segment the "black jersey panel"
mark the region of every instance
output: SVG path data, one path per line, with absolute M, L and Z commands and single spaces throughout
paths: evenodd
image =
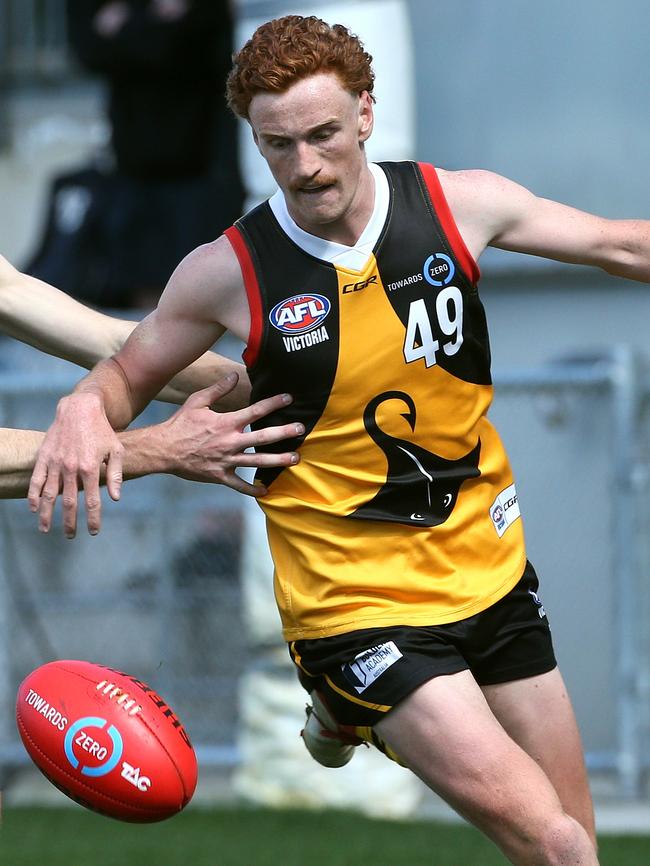
M 484 385 L 491 384 L 489 343 L 485 313 L 476 288 L 467 278 L 436 216 L 418 166 L 412 162 L 382 163 L 392 189 L 392 208 L 388 228 L 378 245 L 377 256 L 378 267 L 389 302 L 405 327 L 406 336 L 404 348 L 406 361 L 424 363 L 427 367 L 437 364 L 446 371 L 466 382 Z
M 279 227 L 269 205 L 265 203 L 240 219 L 237 225 L 252 255 L 259 283 L 263 327 L 258 362 L 248 370 L 252 386 L 251 403 L 285 391 L 293 396 L 293 403 L 254 424 L 253 428 L 281 425 L 291 422 L 303 422 L 306 433 L 302 436 L 263 446 L 256 450 L 278 453 L 297 449 L 321 416 L 329 398 L 337 367 L 339 334 L 339 311 L 338 280 L 335 268 L 330 264 L 307 255 L 294 244 Z M 255 477 L 267 486 L 282 472 L 282 468 L 259 469 Z

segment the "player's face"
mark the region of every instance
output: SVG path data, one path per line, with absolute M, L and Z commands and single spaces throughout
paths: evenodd
M 320 73 L 298 81 L 283 94 L 263 93 L 254 96 L 249 108 L 249 117 L 256 142 L 286 200 L 289 212 L 298 225 L 308 232 L 333 240 L 354 243 L 356 228 L 363 229 L 372 207 L 373 188 L 366 162 L 363 144 L 372 131 L 373 116 L 371 99 L 366 92 L 356 95 L 347 91 L 334 73 Z

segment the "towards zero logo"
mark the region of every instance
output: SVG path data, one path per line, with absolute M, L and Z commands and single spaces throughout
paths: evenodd
M 437 252 L 427 258 L 423 267 L 423 275 L 425 280 L 431 285 L 438 287 L 449 285 L 455 274 L 455 266 L 451 258 L 441 252 Z
M 330 301 L 321 294 L 305 294 L 293 296 L 280 302 L 273 307 L 269 315 L 270 322 L 278 330 L 287 334 L 299 334 L 310 330 L 320 325 L 330 312 L 331 306 Z
M 123 740 L 118 730 L 112 724 L 106 729 L 107 720 L 99 717 L 84 717 L 73 723 L 67 731 L 64 741 L 64 750 L 67 759 L 74 769 L 78 769 L 83 776 L 98 777 L 106 775 L 112 771 L 118 764 L 123 751 Z M 94 731 L 91 735 L 87 729 L 101 729 L 101 734 Z

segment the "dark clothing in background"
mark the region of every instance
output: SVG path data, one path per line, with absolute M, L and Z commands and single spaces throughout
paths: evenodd
M 199 174 L 209 170 L 218 150 L 216 140 L 220 133 L 219 124 L 226 124 L 232 133 L 235 127 L 225 109 L 225 79 L 229 68 L 232 48 L 232 23 L 227 0 L 194 0 L 185 15 L 173 21 L 163 21 L 150 14 L 148 0 L 129 0 L 130 16 L 114 36 L 102 37 L 94 29 L 93 22 L 97 11 L 106 4 L 97 0 L 68 0 L 68 22 L 70 46 L 85 69 L 102 76 L 108 82 L 108 114 L 112 128 L 112 141 L 118 168 L 121 172 L 144 178 L 167 178 Z
M 70 45 L 85 68 L 101 76 L 106 83 L 114 169 L 92 163 L 53 179 L 46 225 L 37 250 L 23 270 L 53 284 L 82 301 L 109 308 L 148 308 L 154 305 L 176 265 L 193 249 L 216 238 L 241 215 L 244 193 L 239 170 L 236 122 L 225 102 L 225 80 L 231 59 L 232 23 L 227 0 L 195 0 L 187 3 L 187 13 L 173 20 L 161 20 L 153 14 L 150 0 L 130 0 L 128 18 L 112 36 L 100 36 L 93 25 L 98 10 L 110 4 L 96 0 L 67 0 Z

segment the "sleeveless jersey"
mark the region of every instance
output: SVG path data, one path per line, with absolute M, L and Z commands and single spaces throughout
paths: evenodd
M 404 162 L 380 164 L 388 179 L 390 198 L 385 225 L 362 271 L 319 259 L 301 249 L 281 228 L 268 202 L 252 210 L 226 232 L 240 263 L 251 310 L 251 329 L 244 357 L 250 375 L 253 401 L 285 391 L 293 395 L 294 403 L 262 421 L 262 426 L 302 421 L 305 435 L 268 447 L 272 451 L 299 450 L 300 464 L 257 472 L 269 491 L 259 502 L 264 511 L 275 570 L 275 591 L 286 640 L 324 637 L 358 629 L 394 625 L 433 625 L 460 620 L 482 611 L 507 593 L 521 577 L 526 559 L 522 526 L 512 474 L 502 443 L 486 415 L 493 395 L 486 318 L 477 291 L 479 272 L 458 231 L 433 166 Z

